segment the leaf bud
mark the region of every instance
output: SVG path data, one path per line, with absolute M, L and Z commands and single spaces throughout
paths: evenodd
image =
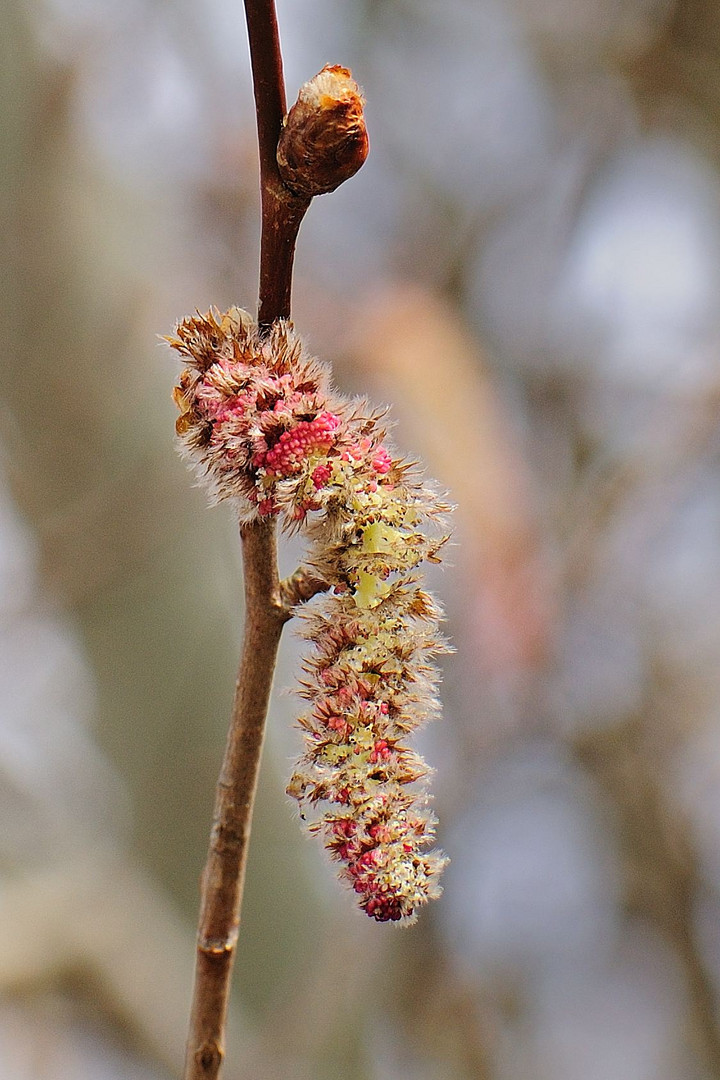
M 344 67 L 328 65 L 300 88 L 297 100 L 285 118 L 277 149 L 277 163 L 282 180 L 293 193 L 307 197 L 331 192 L 357 172 L 367 157 L 369 145 L 363 112 L 364 98 L 350 71 Z

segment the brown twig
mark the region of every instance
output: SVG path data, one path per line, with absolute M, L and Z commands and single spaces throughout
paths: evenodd
M 251 822 L 270 690 L 285 613 L 280 599 L 274 522 L 266 522 L 242 529 L 246 610 L 243 647 L 224 761 L 217 787 L 215 811 L 208 856 L 202 879 L 202 897 L 198 930 L 195 985 L 186 1055 L 185 1080 L 210 1080 L 218 1075 L 224 1054 L 224 1033 L 232 970 L 237 939 Z
M 699 943 L 696 922 L 697 901 L 702 892 L 702 872 L 685 819 L 669 802 L 658 753 L 658 732 L 647 720 L 656 718 L 658 705 L 654 704 L 627 717 L 621 725 L 576 736 L 571 745 L 577 759 L 611 797 L 617 822 L 624 872 L 624 908 L 629 916 L 639 916 L 653 924 L 676 952 L 688 989 L 689 1033 L 693 1047 L 713 1078 L 720 1079 L 720 1036 L 712 974 Z
M 290 576 L 282 580 L 280 584 L 280 596 L 286 620 L 291 618 L 295 607 L 312 599 L 316 595 L 329 589 L 328 583 L 318 578 L 305 567 L 300 567 Z
M 243 646 L 225 755 L 218 783 L 210 846 L 202 880 L 202 896 L 198 931 L 195 983 L 186 1054 L 185 1080 L 212 1080 L 218 1075 L 224 1054 L 224 1032 L 240 914 L 252 814 L 271 686 L 282 628 L 290 613 L 281 596 L 277 565 L 276 524 L 272 521 L 251 524 L 241 529 L 245 591 L 245 620 Z M 245 0 L 252 65 L 258 129 L 262 205 L 261 261 L 258 317 L 261 324 L 270 325 L 275 319 L 289 316 L 294 248 L 300 223 L 311 199 L 300 199 L 285 188 L 278 175 L 275 155 L 286 104 L 278 28 L 273 0 Z
M 290 317 L 292 272 L 296 239 L 301 222 L 312 198 L 295 195 L 283 184 L 278 171 L 276 155 L 286 104 L 281 52 L 274 0 L 245 0 L 245 5 L 252 69 L 257 121 L 262 207 L 262 219 L 258 321 L 261 326 L 268 326 L 277 319 Z
M 186 1055 L 185 1080 L 216 1080 L 223 1060 L 225 1024 L 237 938 L 252 815 L 268 705 L 281 632 L 294 607 L 327 587 L 302 568 L 282 583 L 278 577 L 276 524 L 271 518 L 241 528 L 245 589 L 245 621 L 243 646 L 224 760 L 218 784 L 209 851 L 203 875 L 194 992 Z M 258 321 L 266 329 L 276 320 L 289 317 L 294 249 L 300 224 L 313 194 L 297 194 L 284 185 L 279 173 L 276 156 L 286 106 L 282 62 L 274 0 L 245 0 L 257 119 L 262 207 L 262 219 Z M 349 176 L 348 158 L 355 157 L 359 169 L 367 152 L 367 138 L 358 138 L 358 113 L 362 122 L 362 98 L 348 71 L 331 69 L 343 96 L 343 108 L 334 107 L 333 92 L 314 96 L 317 104 L 312 126 L 315 138 L 325 130 L 333 153 L 311 158 L 307 167 L 310 192 L 330 190 Z M 348 95 L 357 99 L 357 108 L 347 108 Z M 344 141 L 351 141 L 356 150 L 343 152 Z

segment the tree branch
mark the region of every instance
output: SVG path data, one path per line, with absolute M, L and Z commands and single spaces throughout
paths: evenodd
M 302 569 L 281 584 L 278 574 L 276 524 L 272 517 L 241 528 L 245 590 L 245 622 L 242 654 L 224 760 L 218 784 L 209 851 L 203 875 L 194 992 L 186 1053 L 185 1080 L 216 1080 L 223 1060 L 225 1024 L 238 931 L 251 824 L 268 705 L 282 626 L 291 616 L 293 607 L 328 587 Z M 314 135 L 328 130 L 330 153 L 309 155 L 309 192 L 299 194 L 285 185 L 278 172 L 277 149 L 286 107 L 281 54 L 274 0 L 245 0 L 257 119 L 262 207 L 262 219 L 258 323 L 267 329 L 278 319 L 289 318 L 294 250 L 300 224 L 315 191 L 331 190 L 360 167 L 368 150 L 362 119 L 362 97 L 346 70 L 338 68 L 324 74 L 323 93 L 314 95 L 315 105 L 311 118 Z M 298 138 L 301 150 L 307 118 L 303 113 Z M 336 85 L 343 101 L 337 101 L 332 91 Z M 314 180 L 321 173 L 320 187 Z
M 330 587 L 327 582 L 315 576 L 306 567 L 299 567 L 292 575 L 282 580 L 279 588 L 285 619 L 291 618 L 295 607 L 310 600 L 317 594 L 327 591 Z
M 288 615 L 280 597 L 275 520 L 254 523 L 241 529 L 245 591 L 245 619 L 243 645 L 224 760 L 218 784 L 209 851 L 202 879 L 194 991 L 186 1053 L 185 1080 L 213 1080 L 218 1076 L 224 1054 L 225 1024 L 238 934 L 251 822 L 271 687 L 282 628 Z M 259 322 L 269 326 L 275 319 L 289 316 L 294 249 L 300 222 L 311 200 L 295 197 L 282 185 L 274 156 L 285 110 L 285 90 L 274 0 L 245 0 L 258 128 L 262 208 Z
M 270 326 L 277 318 L 286 318 L 290 316 L 292 273 L 296 239 L 301 222 L 312 198 L 295 195 L 283 184 L 279 174 L 276 156 L 286 105 L 282 60 L 274 0 L 244 0 L 250 49 L 257 120 L 262 208 L 262 222 L 258 321 L 261 326 Z
M 282 628 L 286 619 L 278 590 L 275 522 L 265 522 L 242 529 L 245 594 L 245 621 L 243 647 L 224 760 L 218 783 L 210 846 L 202 880 L 202 896 L 198 931 L 195 984 L 186 1059 L 185 1080 L 210 1080 L 217 1077 L 224 1054 L 224 1031 L 238 930 L 253 807 L 257 783 L 268 703 Z

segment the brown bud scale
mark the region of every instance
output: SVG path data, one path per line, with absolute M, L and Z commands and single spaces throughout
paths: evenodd
M 285 119 L 278 145 L 277 162 L 282 180 L 293 193 L 307 197 L 331 192 L 357 172 L 367 157 L 369 146 L 363 111 L 364 98 L 350 71 L 344 67 L 328 65 L 301 87 L 298 98 Z

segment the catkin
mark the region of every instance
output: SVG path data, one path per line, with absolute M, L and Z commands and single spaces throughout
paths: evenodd
M 446 647 L 438 631 L 441 609 L 422 586 L 420 564 L 439 559 L 447 507 L 415 469 L 389 451 L 381 418 L 365 401 L 350 401 L 333 388 L 328 367 L 308 355 L 290 323 L 278 321 L 265 336 L 246 312 L 234 307 L 222 315 L 215 311 L 183 320 L 168 341 L 188 363 L 173 394 L 181 412 L 176 425 L 181 447 L 215 500 L 232 499 L 243 523 L 276 515 L 285 529 L 300 529 L 308 539 L 308 566 L 328 589 L 302 610 L 302 633 L 310 644 L 299 692 L 307 704 L 299 719 L 305 747 L 288 787 L 313 832 L 318 834 L 364 910 L 378 921 L 412 921 L 419 907 L 439 894 L 438 878 L 447 860 L 432 844 L 436 819 L 428 807 L 427 781 L 431 771 L 406 741 L 414 730 L 438 713 L 436 655 Z

